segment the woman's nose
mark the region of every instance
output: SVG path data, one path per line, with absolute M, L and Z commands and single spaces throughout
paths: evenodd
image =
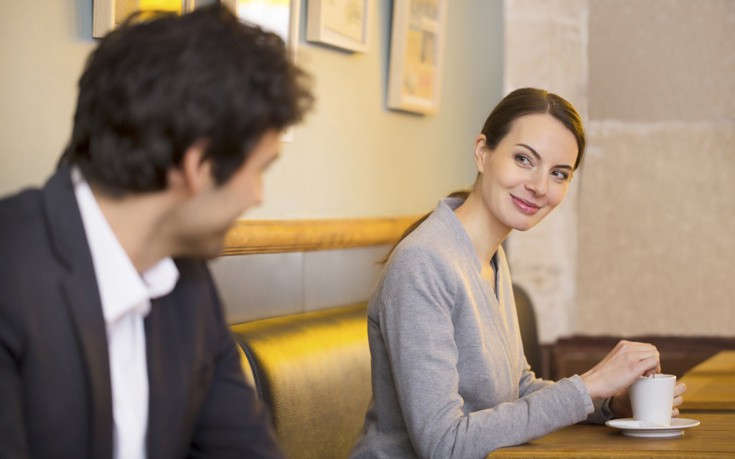
M 547 175 L 539 173 L 535 173 L 532 177 L 529 177 L 529 179 L 526 183 L 526 188 L 530 191 L 537 196 L 542 196 L 546 194 L 547 188 Z

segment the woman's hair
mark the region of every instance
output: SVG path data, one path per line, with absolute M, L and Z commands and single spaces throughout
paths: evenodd
M 532 88 L 521 88 L 510 93 L 497 104 L 484 123 L 481 133 L 486 136 L 486 144 L 490 150 L 494 150 L 510 130 L 514 121 L 523 116 L 534 114 L 549 114 L 562 123 L 575 137 L 578 147 L 578 154 L 574 167 L 575 171 L 582 160 L 585 148 L 585 135 L 581 119 L 573 105 L 561 97 L 542 89 Z
M 580 164 L 583 156 L 586 142 L 584 130 L 581 119 L 573 105 L 561 97 L 542 89 L 532 88 L 521 88 L 511 92 L 499 102 L 489 115 L 484 124 L 481 132 L 486 138 L 486 146 L 493 151 L 510 131 L 514 121 L 524 116 L 534 114 L 549 114 L 561 122 L 575 137 L 578 147 L 578 156 L 572 169 L 576 170 Z M 430 212 L 411 224 L 381 262 L 386 262 L 398 244 L 432 214 Z M 450 198 L 458 197 L 466 199 L 470 195 L 470 190 L 460 190 L 448 194 Z

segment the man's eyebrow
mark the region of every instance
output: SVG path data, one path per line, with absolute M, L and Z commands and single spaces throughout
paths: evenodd
M 542 159 L 539 153 L 533 148 L 525 144 L 522 143 L 516 144 L 528 150 L 535 156 L 537 160 L 541 161 Z M 571 170 L 574 168 L 570 165 L 566 165 L 562 164 L 561 165 L 557 165 L 554 167 L 561 168 Z

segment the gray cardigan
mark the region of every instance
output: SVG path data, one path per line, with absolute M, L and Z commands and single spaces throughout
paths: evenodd
M 398 245 L 385 267 L 382 278 L 368 308 L 368 327 L 372 364 L 372 399 L 366 415 L 363 431 L 352 453 L 352 458 L 481 458 L 499 447 L 521 444 L 565 426 L 586 420 L 595 408 L 581 378 L 577 375 L 554 383 L 536 378 L 527 363 L 523 352 L 509 271 L 502 247 L 497 251 L 497 297 L 481 277 L 481 264 L 469 237 L 453 211 L 463 201 L 447 198 L 441 202 L 427 220 Z M 609 418 L 610 414 L 606 407 L 599 419 Z

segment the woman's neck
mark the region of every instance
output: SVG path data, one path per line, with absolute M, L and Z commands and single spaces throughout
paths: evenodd
M 497 251 L 500 245 L 510 232 L 510 228 L 503 225 L 493 216 L 480 198 L 479 198 L 473 190 L 462 205 L 455 209 L 455 214 L 465 229 L 474 247 L 483 266 L 488 266 L 493 256 Z

